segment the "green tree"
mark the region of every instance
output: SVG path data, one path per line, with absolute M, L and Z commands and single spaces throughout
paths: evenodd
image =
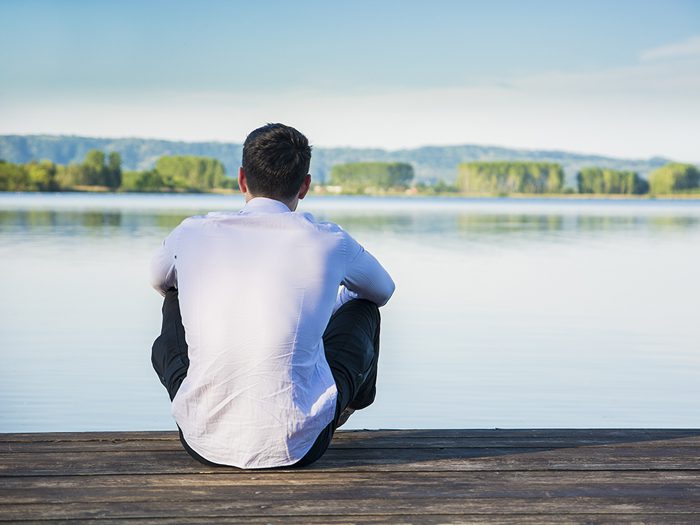
M 649 178 L 650 192 L 656 194 L 668 194 L 681 192 L 696 189 L 700 186 L 700 172 L 697 167 L 691 164 L 669 163 L 654 171 L 650 174 Z
M 72 163 L 66 166 L 58 167 L 57 179 L 61 188 L 72 188 L 76 186 L 85 184 L 84 180 L 85 178 L 83 165 L 81 164 Z
M 86 155 L 84 162 L 82 164 L 82 168 L 80 176 L 81 182 L 79 184 L 93 186 L 107 186 L 106 182 L 107 176 L 105 162 L 105 156 L 104 152 L 97 150 L 90 150 Z
M 357 162 L 353 163 L 339 164 L 333 166 L 330 172 L 329 183 L 333 185 L 341 186 L 344 191 L 357 192 L 372 190 L 381 190 L 406 188 L 414 178 L 414 170 L 410 164 L 398 162 Z
M 584 194 L 645 194 L 648 190 L 648 183 L 635 172 L 593 167 L 581 168 L 576 177 L 577 182 L 578 192 Z
M 105 185 L 113 189 L 118 189 L 121 185 L 122 179 L 121 158 L 120 154 L 116 152 L 110 152 L 108 158 L 106 169 Z
M 564 180 L 564 173 L 561 165 L 553 163 L 514 161 L 497 161 L 493 162 L 476 162 L 462 163 L 458 167 L 457 187 L 464 192 L 491 193 L 556 193 L 561 192 Z
M 45 191 L 58 191 L 60 188 L 57 178 L 57 167 L 53 162 L 46 160 L 38 162 L 32 161 L 24 165 L 28 175 L 29 186 L 32 190 Z
M 224 183 L 225 171 L 224 165 L 218 160 L 206 157 L 186 156 L 163 156 L 156 162 L 156 170 L 161 176 L 166 185 L 176 189 L 204 191 L 219 187 Z
M 551 164 L 551 163 L 547 165 L 548 174 L 547 172 L 547 183 L 546 181 L 547 188 L 548 193 L 556 193 L 561 192 L 564 184 L 564 171 L 560 164 Z
M 116 152 L 112 152 L 107 156 L 101 150 L 89 150 L 82 163 L 78 164 L 74 163 L 57 169 L 56 178 L 61 187 L 66 188 L 78 186 L 104 186 L 114 190 L 118 189 L 121 185 L 122 174 L 121 165 L 121 158 L 120 154 Z
M 433 190 L 437 193 L 455 193 L 459 191 L 457 187 L 453 185 L 447 184 L 444 180 L 440 179 L 432 186 Z
M 31 189 L 29 181 L 29 177 L 26 169 L 21 165 L 0 160 L 0 191 L 27 191 Z
M 173 189 L 168 187 L 164 181 L 162 176 L 155 169 L 144 171 L 127 171 L 122 174 L 122 184 L 120 189 L 124 191 L 147 192 L 156 192 Z
M 227 176 L 225 177 L 224 177 L 219 186 L 221 188 L 226 189 L 235 190 L 239 189 L 239 187 L 237 179 L 233 177 Z

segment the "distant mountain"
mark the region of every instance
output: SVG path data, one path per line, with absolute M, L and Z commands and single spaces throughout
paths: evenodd
M 656 157 L 648 159 L 624 159 L 551 150 L 523 150 L 492 146 L 462 145 L 458 146 L 433 146 L 395 150 L 354 148 L 314 148 L 311 171 L 315 181 L 324 181 L 332 166 L 338 163 L 362 161 L 402 161 L 412 163 L 416 172 L 416 180 L 433 181 L 440 179 L 450 182 L 455 180 L 457 172 L 456 167 L 460 162 L 498 160 L 534 160 L 560 163 L 564 167 L 567 183 L 572 185 L 576 173 L 581 167 L 594 166 L 631 170 L 645 177 L 653 170 L 667 163 L 669 159 Z M 152 168 L 158 158 L 165 155 L 196 155 L 216 158 L 223 162 L 229 175 L 235 175 L 240 164 L 242 145 L 235 143 L 213 142 L 185 142 L 135 138 L 119 139 L 69 136 L 35 135 L 0 135 L 0 158 L 11 162 L 22 163 L 35 159 L 47 159 L 62 164 L 82 161 L 88 150 L 95 149 L 120 152 L 125 170 Z

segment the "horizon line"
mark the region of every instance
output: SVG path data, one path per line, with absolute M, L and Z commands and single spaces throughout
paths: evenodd
M 506 149 L 524 152 L 562 153 L 580 156 L 597 157 L 604 159 L 649 161 L 655 159 L 678 162 L 674 158 L 664 155 L 656 154 L 645 157 L 637 157 L 615 156 L 598 153 L 578 151 L 565 149 L 524 147 L 489 143 L 466 142 L 447 144 L 427 144 L 395 148 L 390 148 L 379 146 L 326 145 L 311 144 L 313 148 L 330 149 L 352 149 L 356 150 L 369 149 L 381 150 L 389 153 L 415 150 L 425 148 L 443 148 L 471 146 Z M 154 137 L 134 136 L 89 135 L 69 133 L 0 133 L 0 137 L 32 137 L 71 138 L 107 140 L 147 140 L 176 143 L 203 144 L 209 143 L 237 145 L 242 146 L 244 142 L 230 141 L 218 139 L 204 140 L 192 140 Z M 700 160 L 686 162 L 700 165 Z

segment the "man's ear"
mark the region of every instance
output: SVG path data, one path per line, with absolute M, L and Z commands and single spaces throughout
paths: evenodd
M 247 184 L 247 180 L 245 174 L 245 173 L 242 167 L 239 168 L 238 179 L 238 183 L 241 193 L 246 194 L 248 191 Z
M 304 179 L 300 188 L 298 195 L 298 197 L 300 200 L 304 198 L 307 194 L 310 188 L 311 182 L 311 175 L 307 174 Z

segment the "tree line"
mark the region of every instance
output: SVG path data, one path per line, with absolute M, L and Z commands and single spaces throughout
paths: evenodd
M 576 188 L 564 188 L 564 169 L 559 163 L 526 161 L 464 162 L 458 165 L 456 182 L 452 185 L 440 180 L 432 184 L 421 182 L 413 183 L 415 173 L 412 164 L 404 162 L 354 162 L 334 165 L 330 171 L 329 186 L 343 193 L 374 193 L 412 191 L 423 194 L 468 193 L 503 194 L 559 194 L 563 193 L 636 195 L 655 194 L 700 193 L 700 172 L 696 166 L 689 164 L 669 163 L 650 173 L 648 180 L 641 177 L 637 172 L 596 167 L 586 167 L 579 170 L 576 176 Z M 100 189 L 111 191 L 156 192 L 182 191 L 197 192 L 237 188 L 237 180 L 227 176 L 224 165 L 217 159 L 198 156 L 164 156 L 159 158 L 152 169 L 140 171 L 122 171 L 120 153 L 90 150 L 82 162 L 60 165 L 47 160 L 16 164 L 0 160 L 0 191 L 50 191 Z
M 354 163 L 337 164 L 332 167 L 329 176 L 329 185 L 341 187 L 343 192 L 349 193 L 370 192 L 393 189 L 407 189 L 414 177 L 414 170 L 411 164 L 399 162 L 352 162 Z
M 649 192 L 650 186 L 649 182 L 641 177 L 635 172 L 600 168 L 594 167 L 588 167 L 580 170 L 577 174 L 576 179 L 578 192 L 584 194 L 634 194 L 641 195 Z
M 496 162 L 476 162 L 462 163 L 458 167 L 457 187 L 464 192 L 469 193 L 561 193 L 563 189 L 564 177 L 564 170 L 560 164 L 540 162 L 515 162 L 500 161 Z
M 232 189 L 237 188 L 237 180 L 226 176 L 224 165 L 218 160 L 206 157 L 188 156 L 165 156 L 158 159 L 154 168 L 150 170 L 125 172 L 121 189 L 125 191 L 151 192 L 156 191 L 210 191 L 216 189 Z
M 568 192 L 563 186 L 563 168 L 558 164 L 529 162 L 481 162 L 460 164 L 457 182 L 458 188 L 465 192 L 513 193 L 557 193 Z M 576 191 L 581 194 L 618 194 L 622 195 L 667 194 L 695 192 L 700 191 L 700 171 L 691 164 L 669 163 L 649 173 L 648 181 L 635 172 L 596 167 L 585 167 L 579 170 L 576 176 Z
M 95 189 L 111 191 L 157 192 L 170 191 L 200 192 L 221 189 L 232 189 L 237 187 L 237 180 L 226 176 L 224 165 L 218 160 L 206 157 L 188 156 L 165 156 L 160 158 L 153 169 L 141 171 L 122 171 L 120 154 L 116 152 L 105 153 L 99 150 L 91 150 L 86 155 L 83 162 L 60 165 L 47 160 L 16 164 L 0 160 L 0 191 L 57 191 Z
M 576 176 L 576 188 L 564 188 L 564 168 L 557 163 L 526 161 L 494 161 L 490 162 L 471 162 L 459 164 L 456 182 L 452 185 L 440 180 L 431 185 L 421 182 L 414 184 L 416 192 L 426 194 L 462 193 L 469 194 L 555 194 L 568 193 L 638 195 L 651 194 L 700 193 L 700 171 L 691 164 L 670 163 L 650 173 L 648 181 L 632 171 L 595 167 L 587 167 L 580 169 Z M 414 175 L 412 166 L 407 163 L 379 162 L 354 162 L 336 165 L 331 169 L 329 185 L 344 193 L 367 193 L 406 190 L 411 183 Z

